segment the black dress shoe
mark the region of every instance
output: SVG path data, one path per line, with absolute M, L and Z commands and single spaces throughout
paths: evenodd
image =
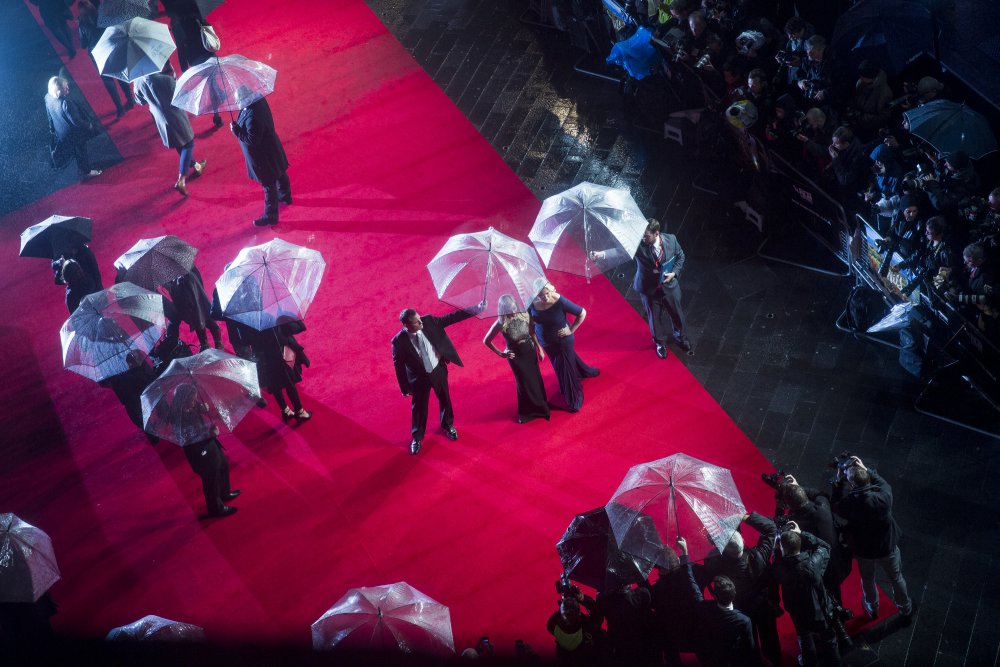
M 668 358 L 668 352 L 667 348 L 663 345 L 657 344 L 656 347 L 656 353 L 659 358 L 664 359 Z
M 238 490 L 232 490 L 226 495 L 223 498 L 224 501 L 230 501 L 235 499 L 241 495 L 241 491 L 237 489 Z
M 283 203 L 287 205 L 291 205 L 293 202 L 291 195 L 286 196 L 288 197 L 283 197 L 279 198 L 279 202 Z
M 686 336 L 682 336 L 675 339 L 679 347 L 686 352 L 691 352 L 692 346 L 690 342 Z
M 260 217 L 254 220 L 252 225 L 260 227 L 277 225 L 278 221 L 277 217 L 265 216 Z
M 446 437 L 452 441 L 458 441 L 458 434 L 457 430 L 453 427 L 445 430 Z
M 410 448 L 410 455 L 417 455 L 421 450 L 421 441 L 415 439 L 411 441 Z
M 209 515 L 215 517 L 225 517 L 234 514 L 238 511 L 238 508 L 230 506 L 224 506 L 221 510 L 217 512 L 210 512 Z

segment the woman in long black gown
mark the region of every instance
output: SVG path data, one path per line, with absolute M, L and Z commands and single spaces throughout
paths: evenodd
M 534 325 L 536 337 L 552 363 L 556 373 L 561 392 L 567 403 L 567 409 L 571 412 L 578 412 L 583 404 L 582 378 L 596 377 L 599 373 L 598 369 L 590 366 L 577 356 L 574 347 L 574 333 L 584 321 L 586 317 L 585 309 L 560 295 L 551 283 L 546 283 L 534 300 L 528 312 Z M 572 324 L 568 321 L 567 314 L 574 316 Z
M 507 359 L 515 378 L 518 405 L 516 421 L 521 424 L 537 418 L 550 419 L 550 412 L 538 360 L 544 359 L 545 353 L 538 344 L 531 326 L 529 316 L 523 312 L 517 312 L 519 307 L 512 295 L 506 294 L 500 297 L 498 310 L 499 316 L 484 338 L 484 344 L 496 354 Z M 505 348 L 502 352 L 494 345 L 493 341 L 499 332 L 505 340 Z

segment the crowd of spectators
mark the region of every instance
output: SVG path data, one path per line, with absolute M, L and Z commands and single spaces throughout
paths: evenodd
M 900 89 L 893 91 L 883 63 L 870 59 L 856 63 L 836 52 L 830 42 L 838 3 L 782 3 L 770 0 L 627 0 L 618 6 L 629 15 L 623 22 L 596 0 L 588 10 L 604 16 L 612 41 L 622 41 L 640 27 L 648 28 L 662 57 L 641 84 L 626 75 L 626 92 L 668 91 L 652 97 L 659 112 L 680 122 L 696 121 L 700 157 L 717 150 L 730 162 L 734 152 L 762 172 L 769 154 L 778 154 L 842 205 L 853 224 L 853 213 L 861 213 L 886 238 L 882 252 L 890 259 L 897 252 L 905 261 L 893 271 L 910 268 L 916 276 L 908 287 L 932 289 L 953 304 L 989 338 L 1000 342 L 1000 303 L 997 299 L 995 265 L 1000 262 L 1000 186 L 983 182 L 972 159 L 964 152 L 940 153 L 910 132 L 902 112 L 951 96 L 946 86 L 935 77 L 898 77 Z M 562 12 L 580 18 L 583 2 Z
M 754 512 L 747 513 L 724 549 L 695 564 L 691 562 L 683 536 L 677 539 L 676 548 L 664 547 L 664 555 L 650 580 L 614 583 L 614 579 L 592 597 L 563 579 L 556 585 L 561 594 L 559 609 L 550 616 L 547 629 L 555 638 L 557 659 L 564 664 L 657 667 L 683 664 L 682 654 L 695 654 L 701 664 L 711 666 L 777 666 L 791 661 L 782 658 L 777 619 L 787 613 L 795 627 L 802 665 L 840 665 L 842 651 L 853 647 L 842 623 L 854 615 L 842 605 L 841 586 L 856 561 L 862 582 L 862 608 L 869 619 L 879 618 L 879 600 L 875 580 L 876 567 L 883 571 L 901 622 L 907 625 L 914 610 L 902 574 L 898 541 L 901 533 L 892 515 L 892 492 L 890 484 L 856 457 L 845 453 L 835 463 L 837 473 L 829 490 L 805 489 L 794 477 L 781 472 L 763 477 L 776 491 L 777 506 L 773 518 Z M 744 541 L 742 524 L 758 535 L 753 547 Z

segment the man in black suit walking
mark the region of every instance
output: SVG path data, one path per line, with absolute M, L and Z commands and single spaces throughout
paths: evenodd
M 288 160 L 274 126 L 273 116 L 265 98 L 260 98 L 242 109 L 236 121 L 230 124 L 231 131 L 238 139 L 245 157 L 248 176 L 262 185 L 264 192 L 264 215 L 252 221 L 255 226 L 277 225 L 278 221 L 278 202 L 291 205 L 292 201 L 289 178 L 287 174 Z M 237 95 L 238 98 L 249 96 L 249 90 L 241 88 Z
M 427 424 L 430 390 L 434 391 L 440 407 L 440 424 L 447 437 L 454 442 L 458 439 L 458 433 L 453 424 L 454 416 L 449 390 L 447 364 L 464 365 L 444 328 L 473 316 L 474 312 L 458 310 L 443 316 L 419 315 L 414 308 L 406 308 L 398 316 L 404 328 L 394 336 L 391 343 L 394 367 L 401 391 L 404 396 L 412 396 L 412 439 L 409 452 L 414 456 L 420 451 Z

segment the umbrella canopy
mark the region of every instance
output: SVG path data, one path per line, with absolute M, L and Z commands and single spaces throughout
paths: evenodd
M 148 18 L 154 14 L 149 0 L 104 0 L 98 5 L 97 26 L 105 28 L 120 24 L 134 18 Z
M 242 249 L 233 262 L 229 264 L 216 284 L 224 316 L 260 330 L 271 328 L 287 322 L 302 320 L 318 289 L 326 263 L 318 251 L 293 244 L 275 238 L 267 243 Z
M 737 528 L 746 512 L 730 472 L 726 469 L 699 460 L 684 454 L 675 454 L 659 460 L 634 466 L 628 472 L 606 508 L 616 539 L 622 551 L 662 564 L 662 544 L 673 544 L 678 536 L 686 538 L 692 561 L 702 560 L 717 551 L 721 552 Z M 661 543 L 651 543 L 644 537 L 643 515 L 653 518 Z
M 53 259 L 65 254 L 72 248 L 87 242 L 91 239 L 92 231 L 92 223 L 91 219 L 79 216 L 71 216 L 53 215 L 45 220 L 29 227 L 20 234 L 21 244 L 19 255 L 23 257 L 35 257 Z
M 115 260 L 115 266 L 125 270 L 124 280 L 149 290 L 156 290 L 158 286 L 163 285 L 191 271 L 198 250 L 176 236 L 169 235 L 159 237 L 139 240 L 132 248 Z
M 595 271 L 602 272 L 633 258 L 648 222 L 627 190 L 616 189 L 584 182 L 566 191 L 548 198 L 543 203 L 529 236 L 547 268 L 554 270 L 590 277 Z M 605 254 L 594 261 L 588 256 L 594 250 Z
M 44 531 L 25 522 L 12 513 L 2 513 L 0 517 L 0 603 L 29 603 L 37 601 L 60 577 L 59 571 L 50 538 Z
M 655 563 L 640 556 L 631 556 L 619 548 L 612 529 L 606 508 L 600 507 L 578 515 L 573 520 L 556 546 L 565 574 L 575 581 L 591 587 L 599 591 L 612 589 L 624 584 L 644 582 L 649 575 Z M 644 515 L 636 521 L 638 528 L 636 534 L 644 530 L 646 539 L 655 542 L 658 538 L 655 525 L 650 517 Z
M 456 307 L 476 313 L 481 318 L 526 311 L 532 300 L 545 282 L 544 270 L 535 250 L 528 244 L 505 235 L 491 227 L 486 231 L 452 236 L 427 266 L 439 299 Z M 513 310 L 498 305 L 499 297 L 506 294 L 513 296 L 516 302 Z M 478 311 L 478 306 L 485 302 L 486 310 Z
M 125 372 L 148 355 L 163 334 L 166 327 L 162 294 L 146 290 L 126 281 L 84 297 L 78 307 L 62 326 L 60 336 L 62 343 L 64 368 L 98 382 Z
M 215 349 L 210 349 L 193 356 L 173 360 L 165 372 L 145 389 L 141 396 L 144 430 L 148 433 L 183 446 L 202 441 L 214 435 L 216 429 L 232 431 L 260 398 L 256 364 Z
M 277 71 L 269 66 L 237 54 L 210 58 L 202 64 L 190 67 L 177 81 L 172 104 L 195 115 L 201 115 L 227 111 L 238 111 L 273 92 Z
M 206 18 L 209 14 L 223 4 L 225 0 L 192 0 L 202 18 Z
M 92 49 L 92 53 L 101 74 L 129 82 L 146 75 L 160 72 L 169 57 L 176 49 L 168 27 L 164 24 L 141 18 L 134 18 L 106 29 L 98 42 Z
M 340 648 L 444 655 L 453 654 L 455 650 L 449 609 L 406 583 L 400 582 L 395 584 L 351 589 L 311 626 L 314 649 Z
M 863 0 L 841 15 L 836 24 L 831 41 L 831 47 L 854 74 L 858 65 L 865 59 L 875 62 L 890 75 L 900 74 L 910 62 L 923 53 L 934 53 L 934 26 L 930 9 L 925 3 L 911 0 Z
M 206 641 L 204 630 L 199 626 L 167 619 L 153 615 L 148 615 L 128 625 L 113 628 L 105 638 L 110 641 Z
M 935 100 L 904 113 L 910 132 L 928 143 L 939 152 L 965 152 L 971 159 L 978 159 L 998 150 L 997 140 L 986 118 L 963 104 L 946 100 Z

